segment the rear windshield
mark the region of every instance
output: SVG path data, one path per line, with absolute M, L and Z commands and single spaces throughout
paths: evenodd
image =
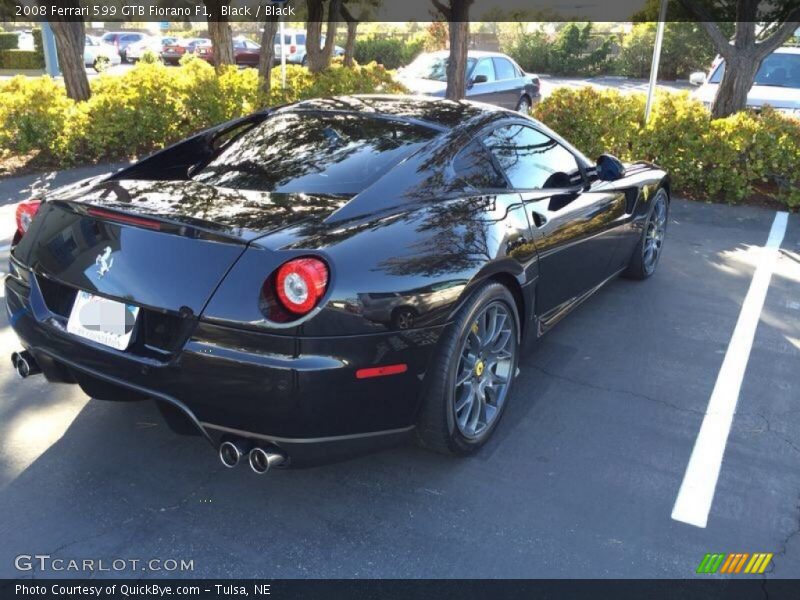
M 206 184 L 237 189 L 318 194 L 348 195 L 360 193 L 402 160 L 438 134 L 436 130 L 419 125 L 368 116 L 324 113 L 299 112 L 275 115 L 234 141 L 217 157 L 194 176 L 195 180 Z

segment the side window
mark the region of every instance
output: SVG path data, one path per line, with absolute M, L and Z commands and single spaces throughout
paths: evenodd
M 453 161 L 453 168 L 457 177 L 469 185 L 477 189 L 489 189 L 506 188 L 507 184 L 503 176 L 497 169 L 490 155 L 479 141 L 474 140 L 457 154 Z
M 513 79 L 517 77 L 517 73 L 516 70 L 511 62 L 504 58 L 493 58 L 494 66 L 497 80 L 502 80 Z
M 297 34 L 296 38 L 297 40 L 297 44 L 299 45 L 303 45 L 303 47 L 306 43 L 306 35 L 304 34 Z M 324 36 L 321 36 L 321 41 L 324 45 Z
M 510 125 L 497 129 L 483 142 L 496 159 L 515 189 L 539 189 L 566 188 L 581 184 L 582 177 L 575 157 L 565 148 L 549 137 L 529 127 L 521 125 Z
M 481 59 L 477 64 L 471 76 L 473 80 L 478 76 L 482 75 L 486 76 L 486 81 L 491 82 L 495 81 L 495 73 L 493 65 L 491 59 Z

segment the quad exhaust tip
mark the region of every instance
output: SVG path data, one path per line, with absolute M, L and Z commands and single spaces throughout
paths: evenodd
M 230 441 L 224 441 L 219 448 L 219 457 L 223 465 L 228 468 L 233 468 L 237 466 L 243 455 L 242 448 L 234 442 Z
M 268 472 L 270 468 L 279 466 L 285 463 L 287 459 L 286 455 L 276 447 L 251 447 L 251 443 L 244 439 L 225 440 L 219 447 L 219 459 L 226 468 L 235 468 L 246 454 L 248 458 L 248 462 L 253 472 L 260 475 Z
M 262 475 L 268 472 L 270 468 L 279 466 L 286 461 L 286 456 L 275 448 L 266 449 L 259 447 L 254 447 L 249 453 L 248 458 L 250 466 L 253 472 L 257 474 Z
M 12 353 L 11 358 L 12 364 L 19 377 L 24 379 L 32 375 L 41 373 L 41 369 L 33 356 L 30 352 L 23 350 L 24 351 Z

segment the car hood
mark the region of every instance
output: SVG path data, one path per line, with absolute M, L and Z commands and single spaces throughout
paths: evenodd
M 307 220 L 322 220 L 348 202 L 349 197 L 238 190 L 213 186 L 193 181 L 170 181 L 124 180 L 97 178 L 56 190 L 48 195 L 47 199 L 88 205 L 190 226 L 194 228 L 248 241 L 285 227 Z
M 446 89 L 446 82 L 438 81 L 406 76 L 401 73 L 398 76 L 398 81 L 409 90 L 413 94 L 444 97 Z
M 800 109 L 800 89 L 770 86 L 754 85 L 748 94 L 747 105 L 753 107 L 761 107 L 768 104 L 775 108 Z M 713 84 L 707 83 L 694 92 L 693 96 L 697 99 L 705 103 L 712 103 L 718 90 L 719 84 Z

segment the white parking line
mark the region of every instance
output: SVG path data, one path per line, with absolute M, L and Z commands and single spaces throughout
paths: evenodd
M 718 376 L 672 512 L 672 519 L 699 527 L 706 527 L 733 418 L 735 413 L 743 378 L 773 271 L 786 230 L 788 219 L 788 212 L 777 212 L 765 246 L 759 250 L 756 269 L 745 299 Z

